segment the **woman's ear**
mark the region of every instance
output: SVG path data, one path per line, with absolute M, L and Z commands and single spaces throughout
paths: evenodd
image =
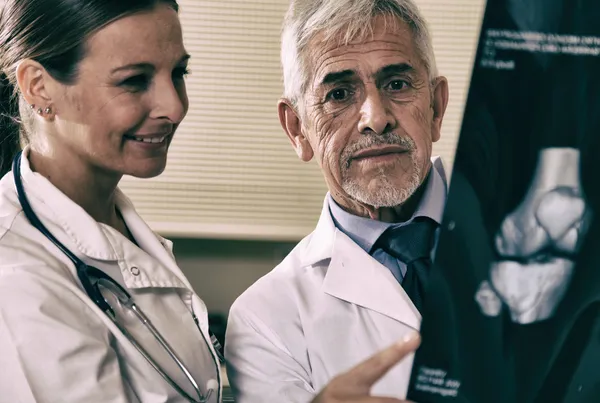
M 49 116 L 52 114 L 52 98 L 49 90 L 48 75 L 42 65 L 35 61 L 30 59 L 25 59 L 18 64 L 16 72 L 17 83 L 21 94 L 27 103 L 40 115 Z
M 307 162 L 313 158 L 314 152 L 304 131 L 301 119 L 297 111 L 290 101 L 286 99 L 280 99 L 278 103 L 278 112 L 280 123 L 291 142 L 298 156 L 302 161 Z

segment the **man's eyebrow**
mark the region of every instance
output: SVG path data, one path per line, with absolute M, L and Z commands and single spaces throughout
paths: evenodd
M 416 72 L 415 71 L 414 67 L 407 63 L 398 63 L 394 64 L 388 65 L 382 68 L 375 73 L 375 77 L 382 77 L 391 75 L 396 74 L 403 74 Z
M 139 63 L 135 63 L 122 66 L 116 68 L 111 70 L 111 74 L 121 71 L 126 70 L 152 70 L 155 68 L 153 64 L 148 62 L 141 62 Z M 177 64 L 181 64 L 189 60 L 191 56 L 187 53 L 181 57 Z
M 321 86 L 326 85 L 332 84 L 338 82 L 355 76 L 356 74 L 354 70 L 342 70 L 344 71 L 332 72 L 331 72 L 325 75 L 320 84 Z

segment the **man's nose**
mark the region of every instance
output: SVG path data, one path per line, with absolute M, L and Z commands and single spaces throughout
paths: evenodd
M 381 134 L 393 130 L 396 126 L 396 120 L 390 109 L 389 101 L 383 98 L 378 90 L 371 90 L 367 95 L 361 107 L 360 112 L 361 116 L 358 125 L 358 131 L 362 134 L 366 134 L 370 132 L 377 134 Z

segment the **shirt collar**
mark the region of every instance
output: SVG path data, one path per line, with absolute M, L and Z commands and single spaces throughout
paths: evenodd
M 430 218 L 439 224 L 441 224 L 447 193 L 447 183 L 441 158 L 436 157 L 432 159 L 432 165 L 423 195 L 422 199 L 414 213 L 410 219 L 403 223 L 388 223 L 354 215 L 341 208 L 335 201 L 330 194 L 327 195 L 330 213 L 336 227 L 349 237 L 365 251 L 369 251 L 384 231 L 388 228 L 394 226 L 401 226 L 410 223 L 415 217 L 426 217 Z
M 434 157 L 432 161 L 431 173 L 424 192 L 423 198 L 412 217 L 411 220 L 417 217 L 427 217 L 432 219 L 440 226 L 442 222 L 444 209 L 448 190 L 446 176 L 442 161 L 440 157 Z
M 393 223 L 388 223 L 354 215 L 344 210 L 338 205 L 330 194 L 327 194 L 331 215 L 336 227 L 350 238 L 364 250 L 368 251 L 380 236 Z
M 59 226 L 77 247 L 82 254 L 94 259 L 111 261 L 118 260 L 118 256 L 105 235 L 102 226 L 98 223 L 80 206 L 75 203 L 51 183 L 47 178 L 31 169 L 29 161 L 29 145 L 22 151 L 21 166 L 21 177 L 26 195 L 34 211 L 42 223 L 52 231 L 52 227 Z M 56 237 L 60 239 L 60 234 L 55 234 Z

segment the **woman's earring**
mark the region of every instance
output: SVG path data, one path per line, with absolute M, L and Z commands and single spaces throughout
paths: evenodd
M 52 111 L 50 107 L 47 107 L 44 111 L 45 114 L 50 114 Z
M 37 111 L 38 114 L 41 115 L 43 114 L 43 110 L 42 108 L 38 108 Z

